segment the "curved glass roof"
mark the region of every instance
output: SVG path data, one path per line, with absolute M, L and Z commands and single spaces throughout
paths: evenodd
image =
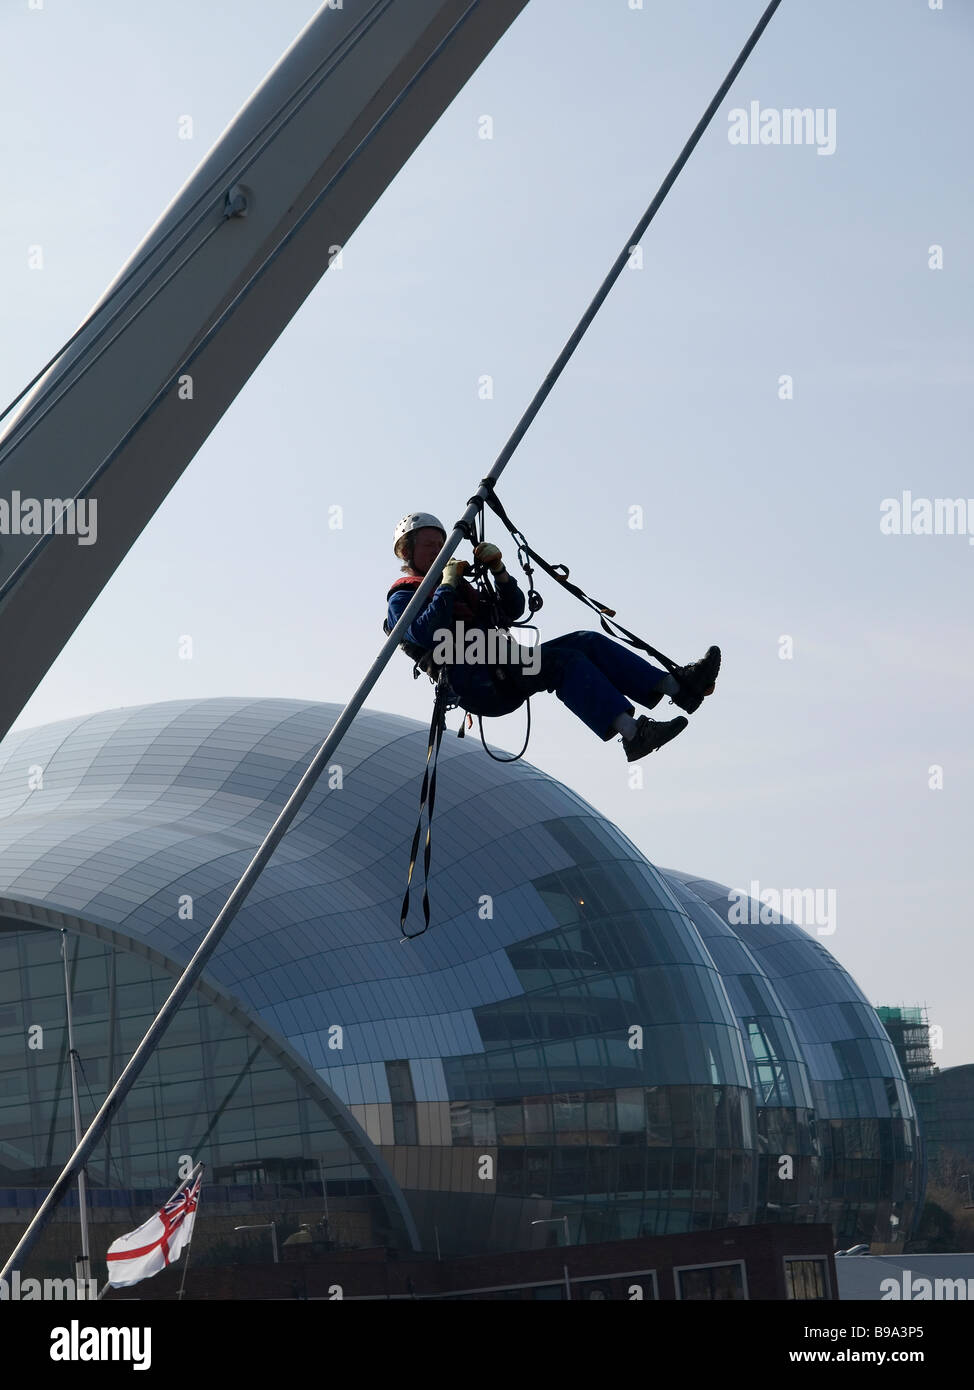
M 915 1202 L 916 1121 L 909 1093 L 883 1026 L 850 976 L 814 937 L 784 919 L 768 924 L 758 909 L 735 915 L 729 889 L 691 875 L 656 869 L 633 843 L 576 794 L 526 762 L 494 763 L 470 740 L 445 739 L 441 748 L 431 882 L 432 928 L 409 943 L 400 939 L 399 915 L 426 754 L 427 728 L 411 720 L 367 709 L 360 713 L 208 965 L 205 978 L 325 1083 L 327 1112 L 376 1146 L 360 1156 L 379 1173 L 382 1162 L 421 1223 L 453 1228 L 462 1248 L 512 1248 L 545 1202 L 571 1203 L 577 1239 L 695 1229 L 794 1212 L 852 1235 L 909 1226 Z M 156 954 L 169 969 L 188 960 L 340 713 L 340 706 L 291 700 L 228 698 L 180 701 L 105 712 L 9 735 L 0 747 L 0 919 L 84 930 Z M 496 1186 L 486 1191 L 473 1162 L 484 1144 L 496 1152 Z M 412 930 L 421 925 L 420 892 L 414 892 Z

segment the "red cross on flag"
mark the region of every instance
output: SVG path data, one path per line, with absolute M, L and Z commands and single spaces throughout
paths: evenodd
M 191 1177 L 158 1212 L 136 1230 L 117 1239 L 111 1244 L 107 1253 L 108 1281 L 112 1287 L 127 1287 L 154 1275 L 176 1261 L 191 1239 L 198 1205 L 202 1178 L 202 1165 L 195 1180 Z

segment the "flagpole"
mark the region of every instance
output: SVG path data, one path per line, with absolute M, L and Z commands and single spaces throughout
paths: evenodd
M 177 1297 L 177 1301 L 182 1301 L 187 1272 L 191 1253 L 192 1239 L 195 1232 L 195 1217 L 192 1230 L 186 1249 L 186 1256 L 183 1267 L 180 1285 Z M 198 1215 L 202 1197 L 202 1181 L 196 1206 L 196 1215 Z M 204 1166 L 200 1163 L 201 1175 Z
M 79 1096 L 77 1078 L 77 1059 L 74 1044 L 72 1000 L 67 947 L 67 931 L 61 928 L 61 954 L 63 958 L 67 1028 L 68 1057 L 72 1096 L 73 1121 L 75 1145 L 80 1144 L 82 1136 Z M 77 1176 L 81 1233 L 81 1257 L 75 1263 L 75 1280 L 79 1281 L 78 1268 L 80 1264 L 82 1285 L 87 1289 L 87 1280 L 90 1274 L 90 1256 L 85 1167 L 81 1166 Z

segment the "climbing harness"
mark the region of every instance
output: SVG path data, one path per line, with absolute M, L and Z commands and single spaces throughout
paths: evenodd
M 532 628 L 540 641 L 540 632 L 534 623 L 511 620 L 501 613 L 497 594 L 487 579 L 488 567 L 475 560 L 472 570 L 472 582 L 477 589 L 488 615 L 488 628 Z M 524 742 L 519 752 L 511 757 L 501 757 L 491 752 L 484 735 L 483 720 L 485 716 L 477 715 L 480 738 L 484 750 L 492 760 L 503 763 L 511 763 L 520 760 L 526 752 L 529 745 L 531 729 L 530 696 L 524 699 L 526 711 L 526 729 Z M 472 524 L 461 521 L 456 524 L 463 532 L 474 548 L 484 541 L 483 499 L 469 499 L 479 502 L 480 506 Z M 541 605 L 541 598 L 532 587 L 528 600 L 528 609 L 533 614 Z M 500 666 L 494 666 L 493 671 L 495 679 L 505 679 L 508 673 Z M 458 736 L 464 736 L 464 727 L 462 723 Z

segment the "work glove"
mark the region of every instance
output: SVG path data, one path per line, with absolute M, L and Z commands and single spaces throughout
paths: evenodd
M 461 559 L 452 558 L 445 566 L 442 575 L 441 584 L 456 588 L 462 576 L 469 568 L 468 562 Z
M 497 546 L 488 542 L 481 542 L 474 548 L 474 560 L 485 565 L 495 574 L 499 573 L 504 567 L 501 552 Z

